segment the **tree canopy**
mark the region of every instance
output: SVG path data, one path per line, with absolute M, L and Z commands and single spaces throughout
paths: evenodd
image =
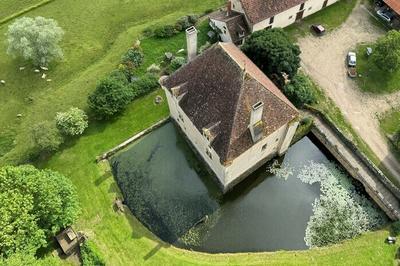
M 16 252 L 27 252 L 34 253 L 37 249 L 46 245 L 48 238 L 53 236 L 61 229 L 72 224 L 76 220 L 79 210 L 77 195 L 75 189 L 69 179 L 58 173 L 50 170 L 39 170 L 32 166 L 28 165 L 22 166 L 3 166 L 0 170 L 0 256 L 8 257 Z
M 35 153 L 50 153 L 58 150 L 60 146 L 64 140 L 58 129 L 56 127 L 55 123 L 51 121 L 45 121 L 34 124 L 31 130 L 31 135 L 34 145 Z
M 300 58 L 299 56 L 301 52 L 299 47 L 292 43 L 288 35 L 280 28 L 275 28 L 273 29 L 258 31 L 252 34 L 246 41 L 242 47 L 243 52 L 269 77 L 273 80 L 282 84 L 283 78 L 283 73 L 286 73 L 291 79 L 295 76 L 300 65 Z
M 88 126 L 88 118 L 84 111 L 78 108 L 73 107 L 68 110 L 69 111 L 64 112 L 60 112 L 56 114 L 56 123 L 57 127 L 60 131 L 62 133 L 66 135 L 75 136 L 83 134 L 83 133 Z
M 20 56 L 27 60 L 32 60 L 33 64 L 37 66 L 47 66 L 52 61 L 56 59 L 61 59 L 63 56 L 59 43 L 62 39 L 64 33 L 55 20 L 51 19 L 47 19 L 39 16 L 35 18 L 25 17 L 18 19 L 8 27 L 7 36 L 8 48 L 7 53 L 14 56 Z
M 284 90 L 285 95 L 298 107 L 301 107 L 306 104 L 312 104 L 316 102 L 316 97 L 315 93 L 313 89 L 314 85 L 310 79 L 304 75 L 302 74 L 297 74 L 289 83 L 285 85 Z
M 384 36 L 378 39 L 375 45 L 375 49 L 372 58 L 377 67 L 385 71 L 389 71 L 391 72 L 399 68 L 400 64 L 400 32 L 395 30 L 390 31 Z

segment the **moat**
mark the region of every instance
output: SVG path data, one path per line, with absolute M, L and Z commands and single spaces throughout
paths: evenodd
M 304 239 L 307 223 L 313 213 L 312 203 L 320 196 L 320 184 L 309 185 L 295 177 L 310 160 L 317 163 L 325 163 L 329 161 L 325 153 L 307 136 L 291 147 L 285 157 L 277 160 L 283 167 L 290 166 L 290 178 L 282 174 L 272 174 L 268 169 L 272 162 L 262 167 L 225 196 L 221 194 L 217 185 L 198 160 L 184 139 L 172 123 L 168 123 L 118 153 L 110 159 L 113 172 L 125 198 L 126 203 L 132 212 L 146 227 L 163 240 L 179 247 L 212 253 L 229 252 L 246 252 L 307 249 Z

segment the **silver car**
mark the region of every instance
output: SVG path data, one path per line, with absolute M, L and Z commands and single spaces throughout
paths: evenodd
M 347 63 L 349 67 L 356 67 L 356 61 L 357 61 L 356 57 L 356 53 L 354 52 L 349 52 L 347 56 Z
M 386 11 L 381 9 L 377 11 L 377 15 L 382 19 L 388 23 L 392 22 L 391 21 L 391 14 L 387 12 L 384 12 Z

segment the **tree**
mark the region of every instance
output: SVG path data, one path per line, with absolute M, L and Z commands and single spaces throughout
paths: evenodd
M 314 85 L 309 78 L 301 74 L 297 74 L 289 83 L 285 85 L 284 90 L 285 95 L 298 107 L 301 107 L 306 104 L 312 104 L 316 102 L 316 97 L 315 93 L 313 89 Z
M 295 76 L 300 66 L 300 49 L 297 45 L 293 44 L 287 34 L 281 28 L 275 28 L 273 29 L 258 31 L 252 34 L 246 41 L 242 47 L 243 52 L 269 77 L 281 85 L 283 84 L 283 73 L 286 73 L 290 79 Z
M 88 104 L 92 111 L 101 119 L 105 119 L 109 118 L 125 109 L 126 105 L 131 102 L 134 96 L 133 91 L 127 86 L 120 81 L 112 78 L 106 78 L 99 83 L 95 91 L 89 96 L 88 100 Z
M 49 153 L 52 152 L 57 151 L 64 140 L 58 129 L 56 127 L 55 123 L 50 121 L 43 121 L 45 122 L 40 122 L 33 126 L 31 133 L 32 138 L 35 145 L 35 150 L 40 153 L 45 152 Z
M 18 251 L 34 254 L 38 248 L 45 246 L 47 243 L 47 239 L 53 236 L 61 229 L 72 224 L 76 220 L 79 210 L 77 194 L 70 180 L 58 173 L 48 170 L 39 170 L 32 166 L 28 165 L 22 166 L 5 166 L 0 169 L 0 255 L 7 257 Z
M 24 252 L 17 252 L 19 253 L 12 254 L 10 257 L 6 258 L 0 258 L 0 266 L 22 266 L 20 265 L 29 266 L 48 266 L 50 265 L 54 266 L 61 265 L 59 259 L 55 257 L 51 256 L 45 257 L 46 258 L 37 259 L 33 254 Z
M 52 61 L 56 59 L 61 59 L 63 56 L 59 43 L 62 39 L 64 33 L 55 20 L 51 19 L 47 19 L 39 16 L 35 18 L 24 17 L 16 20 L 15 22 L 8 27 L 7 36 L 8 48 L 7 53 L 16 57 L 20 56 L 27 60 L 31 60 L 35 66 L 47 66 Z
M 375 45 L 374 54 L 373 52 L 372 59 L 374 63 L 375 63 L 377 67 L 383 70 L 392 72 L 400 67 L 400 32 L 394 30 L 390 31 L 384 36 L 378 39 Z
M 82 135 L 85 130 L 88 126 L 88 118 L 84 111 L 78 108 L 72 107 L 66 112 L 60 112 L 56 114 L 56 123 L 57 127 L 60 131 L 63 134 L 71 136 Z

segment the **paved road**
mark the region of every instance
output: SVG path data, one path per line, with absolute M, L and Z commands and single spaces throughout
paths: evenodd
M 373 95 L 361 91 L 353 80 L 349 79 L 346 74 L 345 59 L 346 55 L 349 50 L 354 49 L 356 44 L 362 42 L 372 42 L 385 33 L 382 30 L 371 23 L 371 19 L 366 9 L 361 5 L 357 5 L 348 20 L 338 29 L 320 38 L 309 36 L 303 38 L 299 40 L 299 44 L 302 51 L 302 66 L 305 72 L 313 78 L 342 111 L 344 115 L 364 141 L 368 144 L 378 157 L 382 163 L 392 174 L 396 178 L 400 181 L 400 164 L 391 151 L 387 142 L 386 137 L 382 134 L 377 117 L 377 115 L 397 106 L 400 102 L 400 92 L 383 95 Z

